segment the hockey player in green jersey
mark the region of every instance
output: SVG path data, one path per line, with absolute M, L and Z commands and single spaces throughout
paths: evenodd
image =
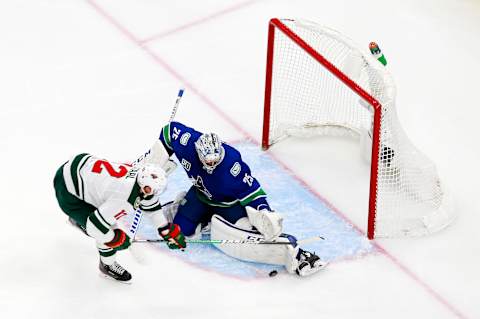
M 100 258 L 99 268 L 101 273 L 118 281 L 127 282 L 131 280 L 131 274 L 115 261 L 116 251 L 127 249 L 130 245 L 130 237 L 117 225 L 117 220 L 128 214 L 134 214 L 138 209 L 149 215 L 156 226 L 160 235 L 171 249 L 182 249 L 186 247 L 185 238 L 177 224 L 169 223 L 162 212 L 162 206 L 159 200 L 159 196 L 166 187 L 167 179 L 165 172 L 161 167 L 153 164 L 138 165 L 134 167 L 130 165 L 115 163 L 85 153 L 74 156 L 57 170 L 54 180 L 54 187 L 59 206 L 69 217 L 69 221 L 89 236 L 95 239 Z

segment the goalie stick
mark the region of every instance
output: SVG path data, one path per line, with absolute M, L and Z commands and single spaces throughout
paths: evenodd
M 180 89 L 177 96 L 174 106 L 172 110 L 172 112 L 168 122 L 171 123 L 173 120 L 176 114 L 179 104 L 180 101 L 183 95 L 185 89 L 181 88 Z
M 231 240 L 227 239 L 219 240 L 214 240 L 192 239 L 186 239 L 186 242 L 190 244 L 252 244 L 275 245 L 292 245 L 292 242 L 278 242 L 274 241 L 254 240 Z M 297 241 L 297 244 L 305 244 L 321 240 L 325 240 L 325 238 L 321 236 L 315 236 Z M 131 242 L 136 243 L 148 243 L 165 242 L 165 240 L 161 239 L 135 239 Z
M 168 123 L 169 124 L 172 122 L 175 116 L 178 109 L 179 104 L 184 92 L 184 88 L 180 88 L 178 92 L 177 97 L 170 116 Z M 144 163 L 145 159 L 147 156 L 151 156 L 152 150 L 153 149 L 149 149 L 147 152 L 131 163 L 132 167 L 136 168 Z M 163 167 L 168 176 L 176 167 L 176 165 L 172 160 L 168 160 L 165 164 L 169 166 Z

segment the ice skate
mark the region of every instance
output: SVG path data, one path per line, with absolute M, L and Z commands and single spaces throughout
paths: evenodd
M 296 257 L 298 261 L 298 266 L 296 270 L 297 275 L 302 277 L 311 275 L 326 267 L 327 263 L 328 262 L 322 261 L 316 254 L 300 249 L 299 250 Z
M 132 278 L 131 274 L 119 264 L 116 261 L 111 265 L 104 264 L 100 259 L 99 265 L 99 269 L 103 276 L 107 278 L 113 279 L 124 283 L 129 283 Z

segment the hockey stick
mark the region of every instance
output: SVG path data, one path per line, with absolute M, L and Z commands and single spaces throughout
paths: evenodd
M 251 244 L 274 245 L 292 245 L 292 242 L 278 242 L 274 241 L 254 240 L 244 239 L 246 240 L 231 240 L 227 239 L 219 240 L 213 240 L 191 239 L 186 239 L 186 243 L 193 244 Z M 313 236 L 315 237 L 308 238 L 301 240 L 297 241 L 297 244 L 304 244 L 320 240 L 325 240 L 325 238 L 321 236 Z M 144 243 L 148 243 L 165 242 L 165 240 L 161 239 L 135 239 L 131 242 Z
M 139 210 L 136 210 L 134 218 L 132 224 L 129 229 L 129 231 L 131 234 L 132 241 L 135 241 L 135 239 L 138 229 L 143 217 L 143 213 Z M 135 261 L 141 264 L 147 264 L 145 255 L 141 250 L 141 248 L 137 246 L 131 245 L 129 250 L 128 248 L 128 250 L 132 256 Z
M 169 119 L 167 124 L 170 124 L 173 120 L 176 114 L 179 104 L 184 92 L 184 88 L 180 88 L 178 92 L 176 100 Z M 146 157 L 151 155 L 152 150 L 153 146 L 152 148 L 148 150 L 145 154 L 142 155 L 134 161 L 133 161 L 131 165 L 135 168 L 140 165 L 144 162 Z M 175 169 L 176 165 L 170 165 L 163 169 L 167 172 L 167 176 Z M 167 164 L 170 162 L 168 161 L 165 163 Z
M 168 123 L 172 122 L 176 114 L 179 104 L 180 101 L 183 95 L 185 89 L 181 88 L 178 93 L 174 106 L 172 110 L 172 112 L 169 120 Z

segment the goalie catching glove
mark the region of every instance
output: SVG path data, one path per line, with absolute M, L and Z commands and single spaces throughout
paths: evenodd
M 166 226 L 158 228 L 158 232 L 161 237 L 166 241 L 167 245 L 170 249 L 182 249 L 186 248 L 186 243 L 185 238 L 178 225 L 176 224 L 170 223 L 166 225 Z
M 126 233 L 119 229 L 114 229 L 114 236 L 112 240 L 104 244 L 107 246 L 117 251 L 127 249 L 131 244 L 129 236 Z

